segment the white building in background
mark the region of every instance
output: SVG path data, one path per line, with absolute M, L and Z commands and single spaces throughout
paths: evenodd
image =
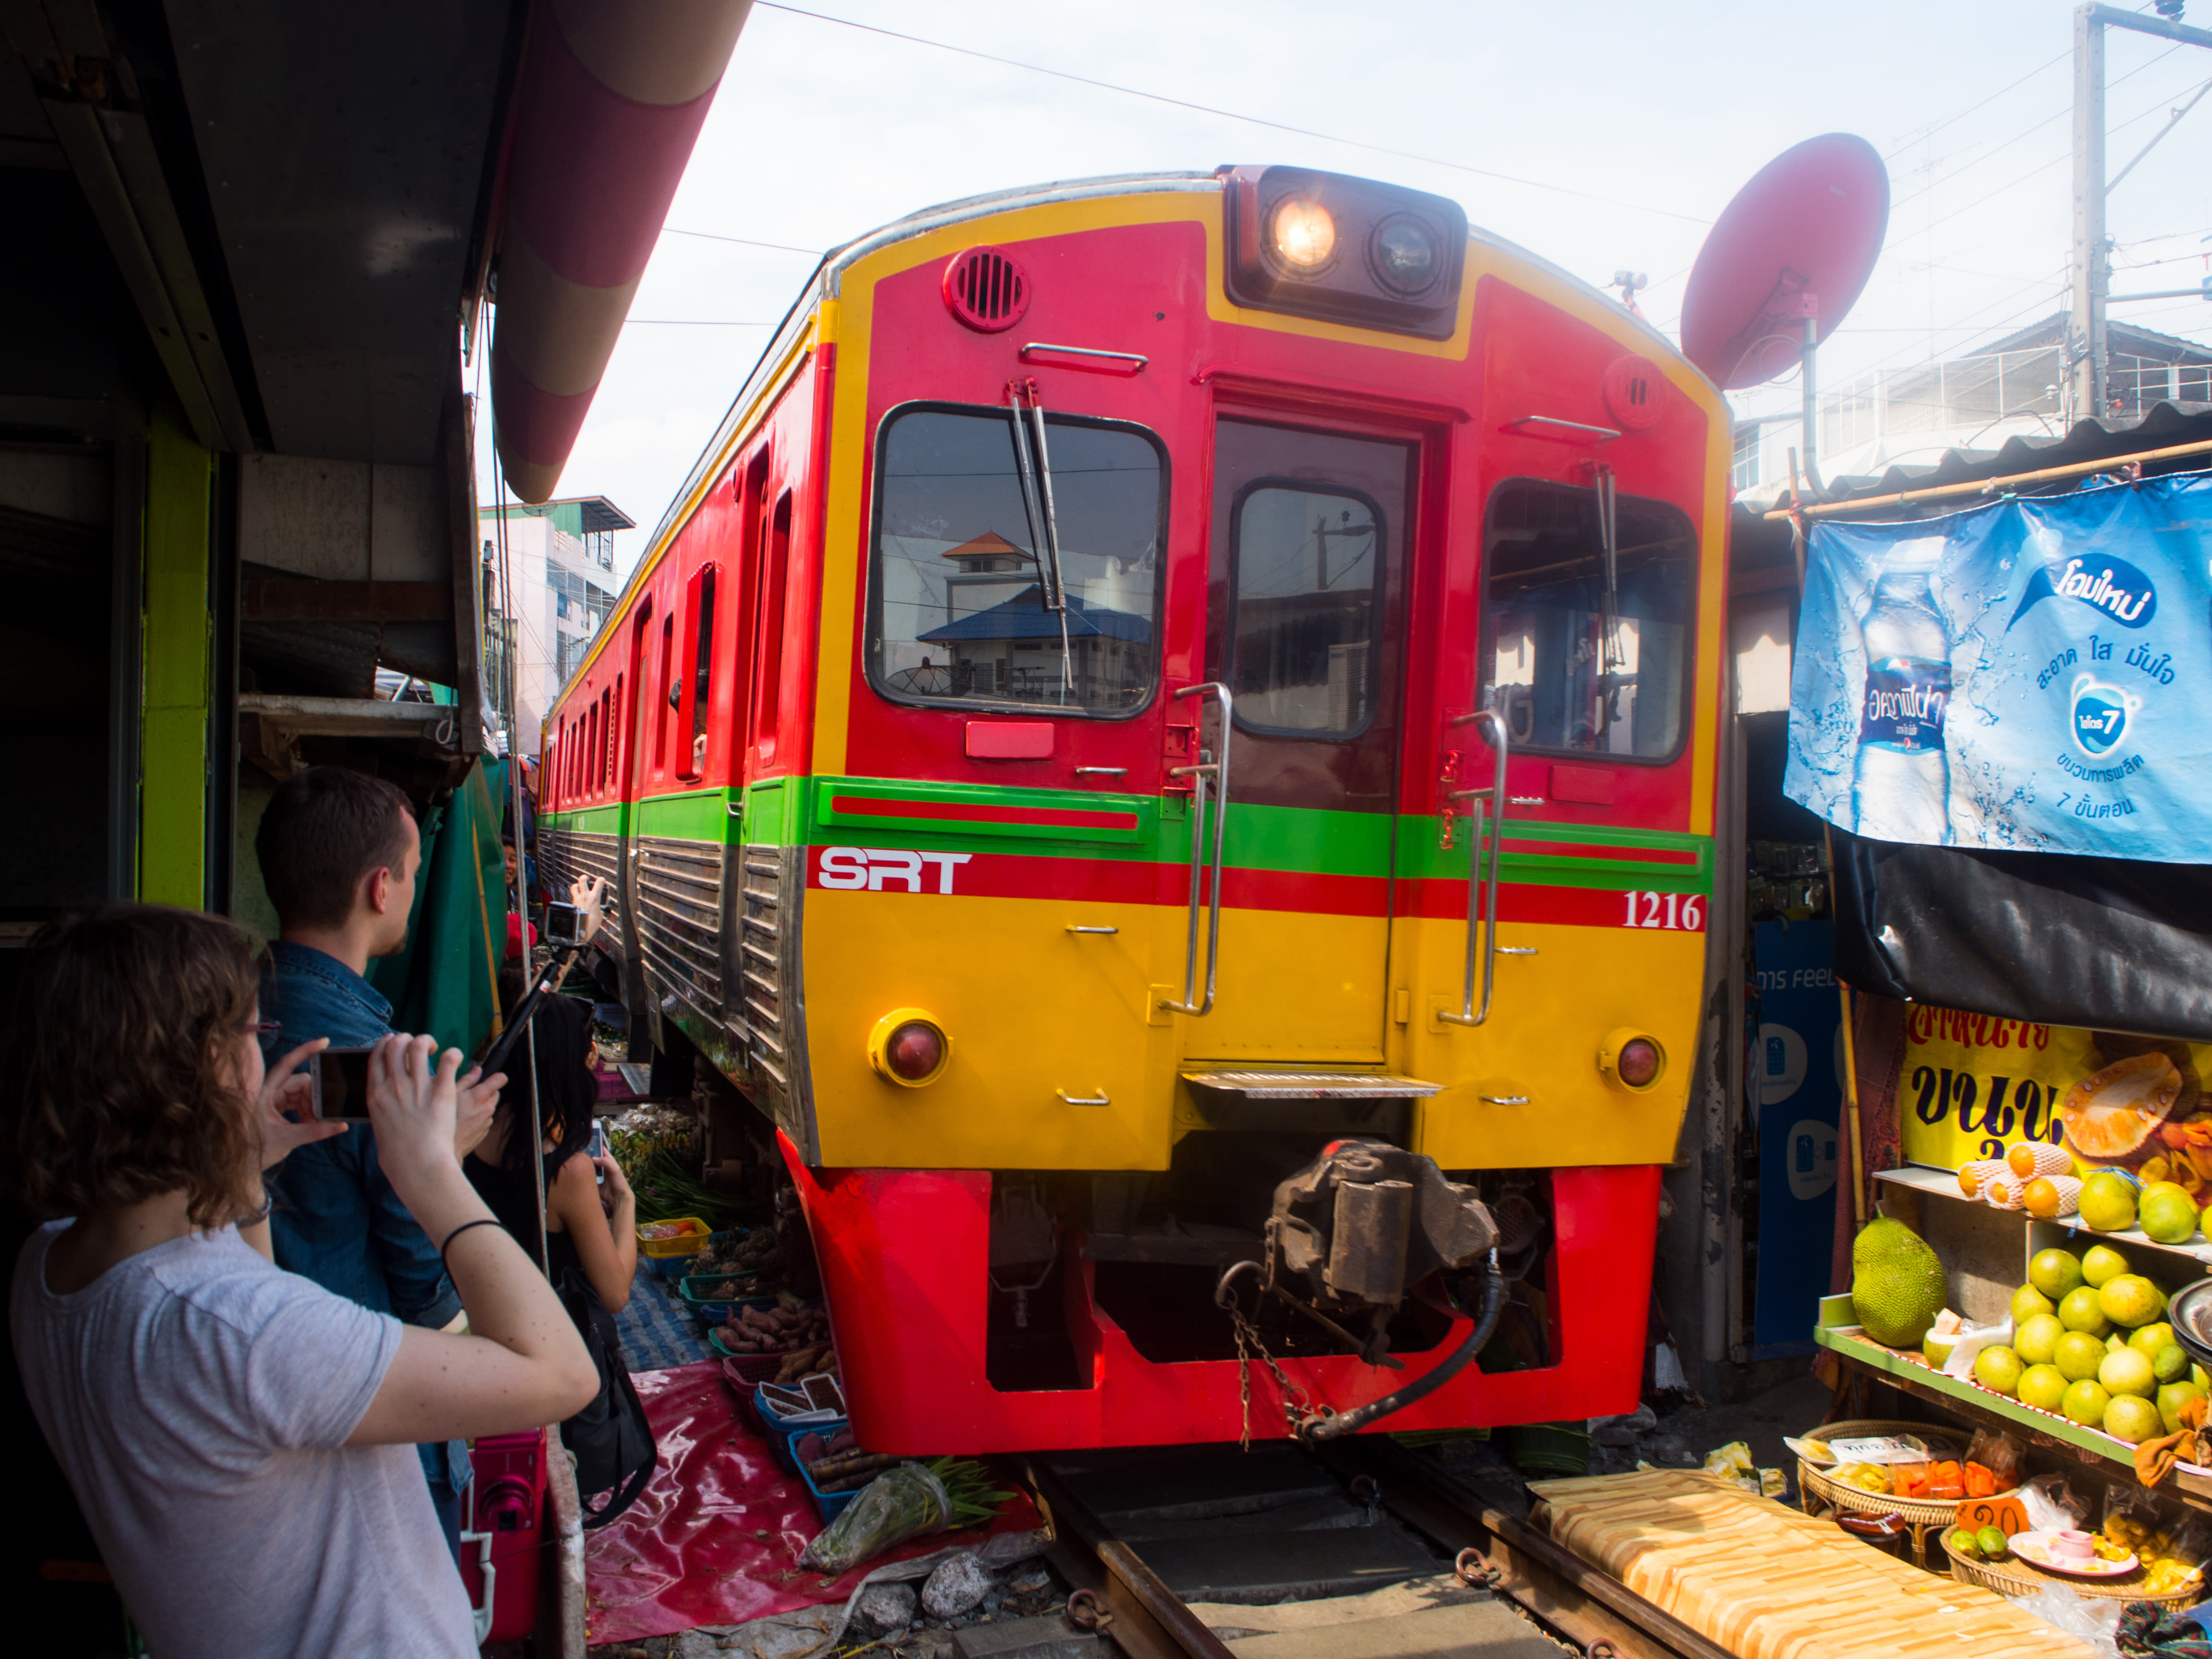
M 2089 412 L 2069 410 L 2063 349 L 2066 318 L 2063 313 L 1975 354 L 1905 368 L 1872 370 L 1841 382 L 1821 394 L 1818 458 L 1823 478 L 1878 475 L 1893 465 L 1932 468 L 1951 450 L 1991 454 L 2014 437 L 2057 439 Z M 2190 342 L 2116 320 L 2108 322 L 2111 404 L 2102 414 L 2111 422 L 2132 422 L 2164 402 L 2194 414 L 2212 405 L 2212 353 Z M 1794 412 L 1742 419 L 1735 424 L 1732 482 L 1738 495 L 1764 507 L 1788 492 L 1791 448 L 1802 452 L 1801 418 Z
M 488 702 L 504 704 L 504 653 L 512 650 L 516 663 L 519 734 L 513 747 L 532 757 L 539 751 L 543 717 L 582 659 L 616 604 L 622 583 L 614 573 L 613 533 L 635 527 L 634 520 L 603 496 L 589 496 L 479 510 L 487 625 Z M 502 514 L 515 614 L 506 615 L 497 577 L 497 556 Z

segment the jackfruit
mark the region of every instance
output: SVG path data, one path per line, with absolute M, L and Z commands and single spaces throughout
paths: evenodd
M 1943 1267 L 1930 1247 L 1903 1223 L 1883 1217 L 1872 1221 L 1856 1236 L 1852 1250 L 1853 1278 L 1851 1294 L 1856 1318 L 1869 1338 L 1893 1347 L 1917 1347 L 1933 1327 L 1947 1300 L 1948 1285 Z

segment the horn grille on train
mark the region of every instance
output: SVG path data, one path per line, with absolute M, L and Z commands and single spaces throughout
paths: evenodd
M 995 247 L 980 246 L 963 252 L 948 263 L 944 279 L 944 297 L 951 313 L 966 326 L 982 332 L 1002 331 L 1018 321 L 1027 309 L 1030 289 L 1026 273 L 1019 264 Z

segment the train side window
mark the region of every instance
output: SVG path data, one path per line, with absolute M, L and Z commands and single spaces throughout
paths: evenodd
M 1231 512 L 1230 568 L 1234 624 L 1231 675 L 1238 726 L 1266 733 L 1348 739 L 1365 730 L 1376 706 L 1378 636 L 1388 526 L 1381 506 L 1363 492 L 1286 479 L 1260 479 L 1241 489 Z
M 695 779 L 703 774 L 708 748 L 708 720 L 710 704 L 713 632 L 716 579 L 716 568 L 709 562 L 693 574 L 687 584 L 681 706 L 678 711 L 678 738 L 684 751 L 680 775 Z
M 1149 702 L 1157 682 L 1168 488 L 1167 453 L 1150 430 L 1125 422 L 1060 415 L 1048 416 L 1047 459 L 1066 608 L 1046 608 L 1047 578 L 1030 518 L 1010 410 L 971 405 L 913 404 L 888 415 L 879 433 L 866 665 L 872 685 L 892 701 L 975 708 L 978 704 L 1096 715 L 1131 714 Z
M 586 744 L 590 775 L 587 788 L 589 793 L 596 795 L 604 786 L 605 770 L 602 746 L 602 725 L 599 705 L 596 701 L 587 715 L 589 730 Z
M 681 694 L 675 665 L 676 617 L 672 615 L 664 619 L 660 631 L 658 684 L 662 689 L 656 705 L 652 742 L 652 767 L 656 775 L 669 769 L 671 760 L 669 746 L 673 723 L 671 716 Z
M 787 489 L 778 496 L 769 524 L 766 548 L 761 568 L 756 650 L 757 678 L 754 703 L 753 740 L 762 763 L 769 762 L 775 752 L 779 721 L 781 666 L 793 504 L 792 492 Z
M 624 678 L 618 676 L 613 688 L 602 691 L 599 720 L 601 768 L 600 786 L 602 793 L 614 788 L 617 769 L 620 762 L 619 742 L 612 726 L 613 714 L 619 707 Z
M 1596 489 L 1520 478 L 1500 483 L 1491 496 L 1485 532 L 1486 597 L 1480 653 L 1481 702 L 1504 714 L 1513 749 L 1600 755 L 1622 761 L 1664 762 L 1677 753 L 1686 731 L 1696 584 L 1696 535 L 1686 516 L 1670 503 L 1618 495 L 1612 557 L 1608 560 Z

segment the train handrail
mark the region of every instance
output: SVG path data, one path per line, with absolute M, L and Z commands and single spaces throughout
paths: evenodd
M 1233 720 L 1233 696 L 1224 683 L 1212 682 L 1182 688 L 1171 694 L 1176 698 L 1212 696 L 1222 711 L 1219 758 L 1200 763 L 1170 768 L 1169 775 L 1192 779 L 1190 875 L 1187 932 L 1185 984 L 1182 1000 L 1161 999 L 1158 1006 L 1166 1011 L 1202 1017 L 1212 1012 L 1217 996 L 1221 895 L 1225 826 L 1229 805 L 1229 769 Z M 1202 1002 L 1196 997 L 1201 857 L 1209 780 L 1215 803 L 1206 954 L 1205 990 Z
M 1468 917 L 1462 1005 L 1460 1011 L 1439 1010 L 1435 1017 L 1442 1023 L 1472 1027 L 1483 1025 L 1490 1012 L 1493 995 L 1500 863 L 1506 802 L 1509 739 L 1504 719 L 1497 710 L 1486 708 L 1452 719 L 1452 726 L 1475 725 L 1492 734 L 1486 737 L 1496 753 L 1495 775 L 1488 792 L 1487 815 L 1481 789 L 1451 792 L 1449 799 L 1472 802 Z M 1482 951 L 1482 988 L 1480 1009 L 1475 1006 L 1474 989 L 1479 925 L 1486 941 Z M 1492 851 L 1486 884 L 1481 867 L 1486 815 Z

